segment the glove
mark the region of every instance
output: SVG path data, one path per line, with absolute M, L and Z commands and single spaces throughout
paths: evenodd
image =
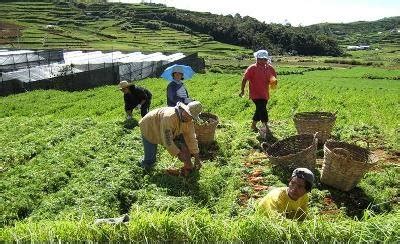
M 138 109 L 141 109 L 141 104 L 139 104 L 135 107 Z

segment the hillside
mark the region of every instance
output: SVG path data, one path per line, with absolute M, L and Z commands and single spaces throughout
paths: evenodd
M 316 35 L 303 29 L 284 25 L 262 23 L 251 17 L 231 16 L 226 16 L 175 9 L 156 4 L 101 4 L 33 2 L 7 2 L 0 5 L 0 9 L 4 14 L 0 17 L 0 21 L 7 24 L 16 24 L 22 26 L 22 35 L 14 34 L 13 47 L 25 47 L 29 45 L 35 47 L 88 48 L 124 49 L 157 50 L 173 51 L 179 49 L 183 49 L 189 52 L 195 50 L 210 55 L 216 54 L 241 57 L 246 53 L 245 48 L 255 49 L 266 48 L 275 54 L 294 53 L 305 55 L 340 55 L 341 51 L 334 40 L 324 35 Z
M 400 16 L 396 17 L 391 17 L 382 19 L 375 21 L 364 21 L 342 24 L 323 23 L 309 26 L 307 28 L 313 31 L 331 36 L 338 40 L 340 44 L 347 45 L 357 45 L 361 44 L 379 46 L 392 46 L 400 48 Z
M 165 26 L 161 29 L 155 30 L 145 20 L 127 24 L 120 16 L 99 18 L 101 6 L 96 4 L 85 6 L 85 13 L 77 7 L 72 7 L 67 4 L 56 4 L 48 2 L 8 2 L 0 4 L 0 30 L 7 34 L 1 36 L 0 43 L 13 43 L 8 45 L 2 44 L 7 48 L 60 48 L 86 50 L 90 49 L 105 50 L 135 50 L 139 51 L 188 52 L 198 52 L 202 55 L 228 57 L 246 55 L 252 52 L 240 47 L 214 41 L 211 36 L 197 32 L 189 33 Z M 135 10 L 146 13 L 154 11 L 158 8 L 145 5 L 132 5 Z

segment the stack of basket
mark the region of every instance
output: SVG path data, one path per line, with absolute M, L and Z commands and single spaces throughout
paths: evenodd
M 194 124 L 196 136 L 199 143 L 202 144 L 208 144 L 212 143 L 215 139 L 215 133 L 219 120 L 218 116 L 215 115 L 210 113 L 202 113 L 199 115 L 200 119 L 205 123 L 199 123 L 195 122 Z
M 327 185 L 334 187 L 343 191 L 348 191 L 355 187 L 368 169 L 376 163 L 376 159 L 372 156 L 368 150 L 355 145 L 350 144 L 343 142 L 328 140 L 324 146 L 324 161 L 321 174 L 321 182 Z
M 318 143 L 322 146 L 328 138 L 329 138 L 336 119 L 336 117 L 333 113 L 327 112 L 303 112 L 295 114 L 293 119 L 295 124 L 296 129 L 299 134 L 307 134 L 305 133 L 313 134 L 317 133 Z

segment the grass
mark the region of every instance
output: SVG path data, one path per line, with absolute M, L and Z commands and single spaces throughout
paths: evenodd
M 318 183 L 311 193 L 310 218 L 302 223 L 288 220 L 263 218 L 254 212 L 254 203 L 268 191 L 255 192 L 246 180 L 246 176 L 256 169 L 262 169 L 263 184 L 269 186 L 283 186 L 288 181 L 273 168 L 267 160 L 256 160 L 260 146 L 256 134 L 250 131 L 250 121 L 254 108 L 251 101 L 238 97 L 241 78 L 240 71 L 223 74 L 209 73 L 195 75 L 194 79 L 186 81 L 190 95 L 203 103 L 204 109 L 221 117 L 217 131 L 216 142 L 212 147 L 202 147 L 204 165 L 201 171 L 187 179 L 165 175 L 163 169 L 181 164 L 160 146 L 157 166 L 153 172 L 145 174 L 137 164 L 143 153 L 137 122 L 141 116 L 135 112 L 133 121 L 124 121 L 122 94 L 112 85 L 79 92 L 37 91 L 0 98 L 0 142 L 2 146 L 0 153 L 1 224 L 0 241 L 65 241 L 82 240 L 105 241 L 171 240 L 192 241 L 265 241 L 354 242 L 373 241 L 392 242 L 399 239 L 399 210 L 397 204 L 382 204 L 375 208 L 370 207 L 398 196 L 400 182 L 397 176 L 400 172 L 397 159 L 381 160 L 375 170 L 367 173 L 355 190 L 344 193 Z M 272 131 L 280 138 L 296 133 L 291 117 L 295 112 L 321 110 L 336 112 L 337 120 L 332 135 L 338 139 L 394 154 L 399 152 L 400 83 L 392 78 L 400 75 L 397 70 L 367 67 L 319 69 L 312 70 L 308 67 L 278 66 L 279 89 L 272 92 L 269 107 Z M 153 91 L 152 108 L 164 106 L 166 82 L 160 79 L 146 79 L 137 83 Z M 128 212 L 132 220 L 127 224 L 113 226 L 92 224 L 95 218 L 115 217 Z M 385 77 L 385 79 L 368 79 L 369 74 Z M 239 199 L 244 193 L 250 198 L 246 202 Z M 332 199 L 332 204 L 326 205 L 326 198 Z M 244 163 L 254 164 L 249 169 Z

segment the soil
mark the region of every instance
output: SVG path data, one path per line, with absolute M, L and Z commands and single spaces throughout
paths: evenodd
M 247 173 L 243 176 L 251 190 L 250 192 L 241 193 L 238 198 L 238 201 L 241 206 L 246 206 L 249 199 L 251 198 L 255 199 L 259 198 L 263 196 L 265 191 L 266 191 L 271 187 L 264 184 L 265 179 L 262 175 L 263 171 L 261 168 L 257 168 L 262 162 L 264 160 L 268 157 L 263 153 L 253 150 L 246 158 L 243 163 L 246 168 L 251 169 L 251 172 Z
M 8 23 L 0 22 L 0 44 L 9 43 L 12 39 L 16 38 L 21 35 L 21 31 L 22 27 L 18 25 Z

